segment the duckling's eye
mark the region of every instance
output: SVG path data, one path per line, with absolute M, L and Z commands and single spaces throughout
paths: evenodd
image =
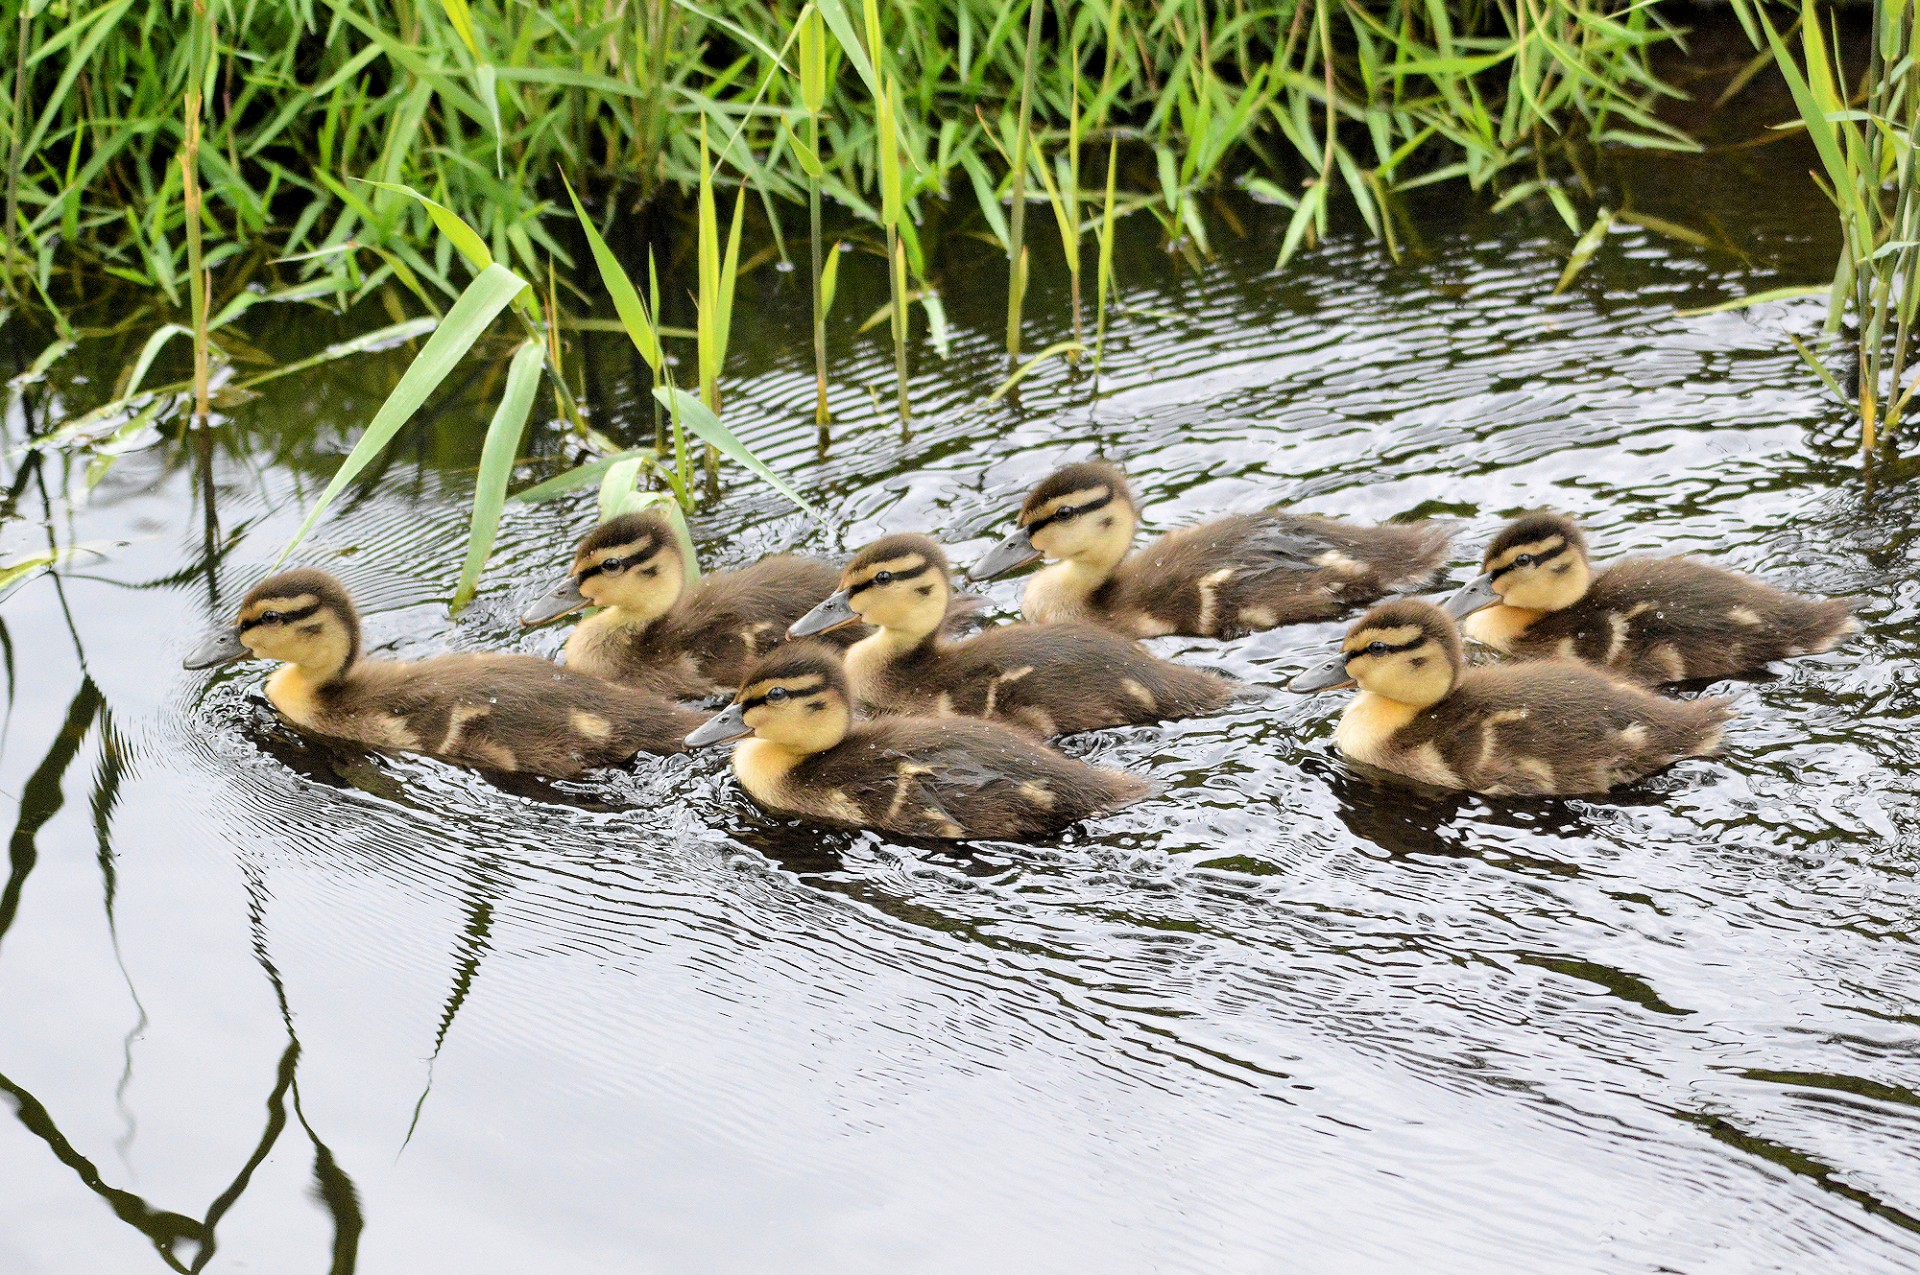
M 257 617 L 257 622 L 262 624 L 275 625 L 281 624 L 285 618 L 282 613 L 270 611 L 263 613 Z
M 776 687 L 770 689 L 765 696 L 766 701 L 770 703 L 782 703 L 790 697 L 787 688 Z
M 1052 520 L 1063 523 L 1072 521 L 1078 515 L 1079 511 L 1076 507 L 1065 507 L 1056 511 Z
M 873 579 L 873 583 L 877 585 L 884 586 L 889 584 L 893 581 L 894 577 L 893 573 L 888 570 L 883 570 L 876 573 Z
M 1386 642 L 1382 641 L 1374 641 L 1368 645 L 1366 649 L 1367 653 L 1375 656 L 1379 656 L 1388 653 L 1390 648 Z
M 627 565 L 626 560 L 619 558 L 604 559 L 598 564 L 601 571 L 607 573 L 618 573 L 624 570 Z
M 1536 561 L 1536 557 L 1532 554 L 1522 554 L 1513 559 L 1513 565 L 1518 566 L 1532 566 Z

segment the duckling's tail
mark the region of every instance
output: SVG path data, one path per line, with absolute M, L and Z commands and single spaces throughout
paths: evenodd
M 1161 795 L 1167 789 L 1163 783 L 1124 771 L 1108 770 L 1104 790 L 1096 798 L 1095 814 L 1111 813 L 1142 800 Z
M 1794 654 L 1812 654 L 1829 651 L 1844 638 L 1861 630 L 1861 624 L 1852 614 L 1851 605 L 1840 599 L 1818 599 L 1808 601 L 1805 629 L 1812 637 L 1803 650 Z
M 1679 702 L 1689 711 L 1674 751 L 1676 756 L 1713 756 L 1721 750 L 1726 726 L 1734 716 L 1736 706 L 1752 689 L 1743 687 L 1730 694 L 1703 697 Z
M 1405 592 L 1425 587 L 1447 562 L 1454 529 L 1435 519 L 1406 524 L 1383 524 L 1377 529 L 1382 538 L 1376 552 L 1370 555 L 1377 578 L 1377 585 L 1384 592 Z

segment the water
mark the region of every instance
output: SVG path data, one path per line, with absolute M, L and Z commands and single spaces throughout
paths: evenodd
M 1861 481 L 1844 415 L 1819 394 L 1780 334 L 1817 321 L 1818 305 L 1683 319 L 1674 310 L 1821 274 L 1833 251 L 1817 196 L 1780 183 L 1778 153 L 1741 151 L 1618 173 L 1643 211 L 1707 229 L 1710 247 L 1623 229 L 1568 293 L 1551 296 L 1567 238 L 1522 213 L 1493 219 L 1451 194 L 1414 209 L 1422 249 L 1397 267 L 1353 233 L 1271 276 L 1281 221 L 1240 201 L 1216 262 L 1194 274 L 1138 227 L 1121 254 L 1129 294 L 1100 393 L 1050 364 L 1015 402 L 978 406 L 1003 373 L 992 259 L 967 248 L 949 275 L 953 356 L 916 348 L 916 432 L 903 443 L 888 416 L 890 354 L 852 331 L 885 286 L 873 263 L 850 261 L 837 326 L 837 441 L 814 451 L 802 280 L 768 267 L 748 275 L 728 417 L 858 544 L 887 530 L 936 530 L 967 560 L 1003 531 L 1024 487 L 1062 460 L 1102 452 L 1129 465 L 1154 530 L 1275 501 L 1360 518 L 1451 516 L 1471 548 L 1513 511 L 1548 503 L 1581 516 L 1601 554 L 1685 551 L 1858 602 L 1861 636 L 1748 685 L 1726 750 L 1603 800 L 1429 798 L 1354 775 L 1330 750 L 1340 697 L 1273 697 L 1216 718 L 1074 740 L 1073 750 L 1163 779 L 1167 795 L 1044 844 L 938 848 L 779 824 L 744 800 L 716 755 L 648 761 L 586 784 L 513 791 L 425 760 L 369 757 L 304 741 L 272 720 L 253 665 L 208 681 L 178 660 L 270 561 L 408 354 L 371 355 L 281 383 L 234 413 L 211 457 L 212 528 L 198 458 L 177 440 L 122 458 L 87 502 L 56 459 L 16 480 L 0 561 L 59 539 L 103 548 L 19 589 L 0 612 L 12 664 L 0 789 L 20 803 L 0 912 L 0 1267 L 21 1275 L 205 1267 L 286 1272 L 1171 1270 L 1896 1271 L 1920 1262 L 1920 974 L 1913 931 L 1920 852 L 1920 487 Z M 403 657 L 449 648 L 558 649 L 561 630 L 524 636 L 513 623 L 591 516 L 591 497 L 511 511 L 478 603 L 449 621 L 479 428 L 498 389 L 481 376 L 457 388 L 300 556 L 343 573 L 364 602 L 372 645 Z M 737 483 L 695 526 L 711 565 L 837 543 L 762 491 Z M 1271 687 L 1325 650 L 1340 623 L 1159 647 Z M 146 334 L 138 327 L 8 407 L 10 448 L 59 400 L 90 405 Z M 631 357 L 596 336 L 588 396 L 616 433 L 645 430 Z M 274 357 L 294 358 L 356 329 L 268 306 L 246 332 Z M 1065 293 L 1048 277 L 1031 300 L 1034 349 L 1060 336 Z M 0 329 L 21 362 L 39 345 Z

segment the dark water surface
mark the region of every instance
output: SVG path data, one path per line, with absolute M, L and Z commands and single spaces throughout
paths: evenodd
M 1003 530 L 1023 488 L 1061 461 L 1101 452 L 1130 466 L 1154 530 L 1275 502 L 1360 518 L 1453 516 L 1468 550 L 1514 510 L 1551 504 L 1583 518 L 1600 553 L 1685 551 L 1858 602 L 1863 635 L 1748 686 L 1726 750 L 1606 799 L 1524 802 L 1423 796 L 1354 775 L 1330 748 L 1341 697 L 1273 697 L 1212 720 L 1089 736 L 1073 749 L 1166 780 L 1166 795 L 1046 844 L 943 849 L 781 825 L 749 806 L 715 754 L 658 760 L 544 797 L 423 760 L 364 757 L 299 741 L 264 709 L 259 665 L 208 679 L 178 666 L 207 623 L 264 570 L 410 353 L 400 349 L 285 381 L 235 412 L 212 450 L 213 558 L 194 447 L 174 439 L 123 458 L 91 496 L 57 457 L 16 481 L 0 561 L 57 541 L 120 544 L 27 583 L 0 610 L 12 662 L 0 790 L 19 804 L 0 916 L 0 1272 L 60 1275 L 186 1267 L 277 1272 L 776 1271 L 1896 1271 L 1920 1264 L 1920 966 L 1913 935 L 1920 853 L 1920 486 L 1862 483 L 1843 416 L 1821 397 L 1781 335 L 1818 322 L 1819 302 L 1686 319 L 1675 310 L 1822 274 L 1832 260 L 1823 207 L 1772 180 L 1778 158 L 1740 153 L 1643 171 L 1639 208 L 1701 228 L 1709 248 L 1623 227 L 1568 293 L 1551 296 L 1570 236 L 1538 216 L 1426 207 L 1421 250 L 1397 267 L 1355 235 L 1269 274 L 1281 223 L 1244 202 L 1206 270 L 1185 270 L 1138 227 L 1120 262 L 1128 297 L 1101 392 L 1050 364 L 1013 404 L 979 405 L 999 379 L 1000 272 L 984 252 L 948 274 L 953 356 L 917 347 L 916 433 L 903 444 L 887 416 L 889 353 L 851 330 L 885 284 L 858 262 L 841 305 L 835 447 L 814 451 L 802 280 L 768 267 L 747 276 L 728 418 L 843 525 L 845 547 L 893 530 L 935 530 L 967 560 Z M 405 657 L 450 648 L 558 649 L 560 630 L 524 636 L 513 623 L 591 517 L 591 496 L 511 510 L 479 602 L 450 622 L 478 436 L 497 388 L 484 372 L 399 443 L 393 461 L 300 555 L 343 574 L 363 598 L 372 646 Z M 710 566 L 838 543 L 759 490 L 737 483 L 695 525 Z M 1274 687 L 1339 634 L 1329 623 L 1164 649 Z M 146 331 L 86 371 L 8 400 L 7 445 L 97 399 Z M 588 391 L 603 426 L 635 437 L 646 428 L 630 358 L 599 337 Z M 306 354 L 351 330 L 302 307 L 266 307 L 246 331 L 276 358 Z M 1054 278 L 1034 294 L 1032 347 L 1060 337 L 1064 291 Z

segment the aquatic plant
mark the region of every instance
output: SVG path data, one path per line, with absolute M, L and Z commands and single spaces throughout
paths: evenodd
M 956 176 L 1008 211 L 1009 349 L 1017 353 L 1030 155 L 1083 119 L 1150 152 L 1156 179 L 1141 205 L 1205 249 L 1204 189 L 1240 179 L 1294 210 L 1283 258 L 1318 240 L 1335 197 L 1346 198 L 1392 246 L 1395 192 L 1433 181 L 1523 181 L 1582 229 L 1580 184 L 1557 157 L 1565 141 L 1686 148 L 1693 143 L 1654 116 L 1657 99 L 1673 94 L 1649 59 L 1675 33 L 1654 5 L 1545 0 L 1518 6 L 1351 0 L 1283 0 L 1255 10 L 1183 0 L 1143 8 L 1096 0 L 1036 0 L 1029 6 L 958 0 L 879 10 L 879 39 L 861 40 L 842 0 L 782 3 L 580 0 L 557 22 L 541 6 L 203 0 L 60 5 L 0 0 L 0 31 L 12 27 L 17 56 L 0 65 L 7 243 L 0 273 L 17 298 L 48 295 L 61 262 L 85 260 L 187 304 L 194 236 L 204 236 L 199 270 L 216 270 L 250 250 L 272 250 L 289 270 L 349 302 L 390 280 L 443 306 L 462 290 L 452 255 L 428 233 L 426 209 L 394 190 L 407 185 L 459 214 L 498 259 L 532 280 L 567 255 L 550 226 L 558 170 L 597 187 L 608 180 L 697 191 L 704 171 L 700 122 L 729 139 L 718 158 L 770 204 L 830 199 L 878 225 L 887 176 L 874 144 L 883 49 L 897 136 L 925 164 L 907 184 L 950 195 Z M 183 105 L 188 85 L 205 90 L 192 191 L 178 159 L 189 131 Z M 797 109 L 765 96 L 769 79 L 797 74 L 803 91 Z M 825 73 L 836 55 L 854 65 L 852 78 Z
M 1840 60 L 1838 32 L 1825 26 L 1812 0 L 1802 0 L 1797 55 L 1764 10 L 1741 8 L 1750 29 L 1762 33 L 1791 92 L 1800 120 L 1820 159 L 1815 180 L 1837 210 L 1844 243 L 1831 288 L 1825 335 L 1831 342 L 1849 322 L 1854 385 L 1847 389 L 1812 348 L 1789 335 L 1805 361 L 1838 398 L 1858 413 L 1863 451 L 1871 456 L 1882 443 L 1892 440 L 1920 383 L 1920 375 L 1912 375 L 1914 325 L 1920 299 L 1913 277 L 1920 264 L 1920 200 L 1914 136 L 1920 125 L 1920 63 L 1914 5 L 1906 0 L 1873 0 L 1868 62 L 1853 91 Z

